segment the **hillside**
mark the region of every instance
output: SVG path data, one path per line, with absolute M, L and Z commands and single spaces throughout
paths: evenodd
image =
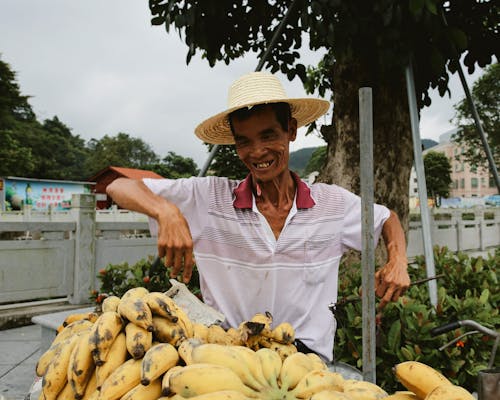
M 290 153 L 289 166 L 291 170 L 296 172 L 300 175 L 305 168 L 312 154 L 318 147 L 307 147 L 309 148 L 304 148 Z

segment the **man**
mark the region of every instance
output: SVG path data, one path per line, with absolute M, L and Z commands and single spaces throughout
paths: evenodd
M 108 193 L 121 207 L 148 214 L 152 232 L 158 235 L 158 254 L 166 258 L 165 264 L 172 267 L 174 277 L 182 271 L 184 281 L 189 281 L 195 255 L 204 301 L 225 314 L 228 325 L 235 326 L 259 312 L 270 311 L 276 324 L 286 321 L 292 324 L 301 343 L 327 360 L 331 361 L 335 327 L 335 321 L 327 306 L 337 300 L 337 283 L 340 258 L 348 248 L 361 249 L 361 206 L 359 197 L 336 185 L 316 184 L 309 186 L 288 169 L 289 144 L 296 139 L 297 128 L 315 120 L 328 110 L 329 102 L 313 98 L 291 99 L 287 97 L 278 79 L 269 73 L 258 72 L 245 75 L 232 85 L 229 92 L 229 108 L 201 123 L 195 130 L 196 135 L 205 142 L 217 144 L 235 144 L 238 155 L 249 170 L 249 175 L 241 182 L 219 177 L 135 181 L 119 178 L 108 186 Z M 375 243 L 382 232 L 388 252 L 388 263 L 376 273 L 377 295 L 381 297 L 380 307 L 397 299 L 409 285 L 404 233 L 396 215 L 381 205 L 374 205 Z

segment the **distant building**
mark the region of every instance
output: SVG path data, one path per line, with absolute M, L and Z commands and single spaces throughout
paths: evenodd
M 494 180 L 487 169 L 471 167 L 468 163 L 463 160 L 464 147 L 450 141 L 452 136 L 458 130 L 456 129 L 443 133 L 439 138 L 439 144 L 422 152 L 424 156 L 430 151 L 440 152 L 445 154 L 450 162 L 452 186 L 450 190 L 449 198 L 458 197 L 464 198 L 481 197 L 497 194 L 497 189 Z M 418 197 L 418 187 L 415 169 L 413 166 L 410 176 L 410 197 Z
M 112 203 L 112 199 L 107 196 L 106 191 L 107 186 L 116 179 L 122 177 L 140 180 L 144 178 L 163 179 L 162 176 L 154 172 L 147 170 L 128 168 L 110 166 L 97 173 L 89 179 L 95 182 L 94 193 L 96 194 L 97 206 L 98 209 L 106 209 L 111 207 Z

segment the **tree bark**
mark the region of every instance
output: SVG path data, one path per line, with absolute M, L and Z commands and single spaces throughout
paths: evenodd
M 394 73 L 389 81 L 381 81 L 367 63 L 356 62 L 351 60 L 342 62 L 337 60 L 332 71 L 334 84 L 333 93 L 334 108 L 332 125 L 322 127 L 321 132 L 327 144 L 327 156 L 325 165 L 316 181 L 337 184 L 355 193 L 360 194 L 359 114 L 358 91 L 360 87 L 371 87 L 373 95 L 374 187 L 374 201 L 385 205 L 397 213 L 406 232 L 408 227 L 409 195 L 409 183 L 410 173 L 413 162 L 413 148 L 409 112 L 404 75 L 404 71 Z

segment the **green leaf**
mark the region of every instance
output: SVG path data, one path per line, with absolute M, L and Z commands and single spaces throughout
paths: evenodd
M 437 15 L 437 10 L 436 5 L 433 0 L 426 0 L 425 3 L 426 8 L 432 13 L 432 14 Z
M 387 340 L 388 338 L 388 347 L 394 352 L 400 347 L 401 333 L 401 322 L 398 320 L 391 325 L 388 335 Z
M 410 350 L 405 347 L 402 347 L 401 350 L 401 352 L 405 359 L 409 361 L 414 360 L 414 355 Z
M 490 291 L 488 289 L 484 289 L 481 294 L 480 298 L 479 299 L 480 304 L 484 304 L 483 305 L 487 303 L 490 295 Z
M 416 15 L 421 13 L 425 3 L 425 0 L 410 0 L 409 3 L 409 7 L 411 12 Z

